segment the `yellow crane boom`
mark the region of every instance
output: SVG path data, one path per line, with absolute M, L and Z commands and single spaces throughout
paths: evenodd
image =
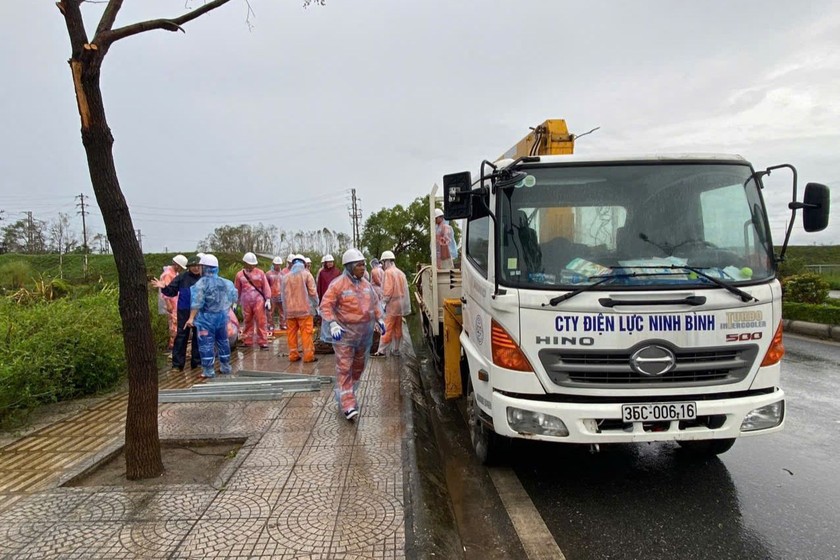
M 569 133 L 565 120 L 561 119 L 549 119 L 531 129 L 532 131 L 516 144 L 502 155 L 499 159 L 516 158 L 525 156 L 556 155 L 573 154 L 575 135 Z

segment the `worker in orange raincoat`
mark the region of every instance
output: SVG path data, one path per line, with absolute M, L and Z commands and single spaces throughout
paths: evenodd
M 359 250 L 352 248 L 346 251 L 341 259 L 345 271 L 330 284 L 321 301 L 320 310 L 322 321 L 321 339 L 333 344 L 336 356 L 336 397 L 340 410 L 349 421 L 355 419 L 359 414 L 355 390 L 365 366 L 375 326 L 384 335 L 385 331 L 380 304 L 378 297 L 369 281 L 365 279 L 365 258 Z
M 407 280 L 405 274 L 395 265 L 395 254 L 391 251 L 383 251 L 380 260 L 383 266 L 384 274 L 382 292 L 385 317 L 384 321 L 387 334 L 383 335 L 380 340 L 380 346 L 374 356 L 384 356 L 387 349 L 393 356 L 399 356 L 402 337 L 402 318 L 411 313 L 411 306 Z
M 266 324 L 266 312 L 271 310 L 271 291 L 268 280 L 264 272 L 257 267 L 258 262 L 256 256 L 253 252 L 246 252 L 243 257 L 244 268 L 238 272 L 235 278 L 234 284 L 239 294 L 239 304 L 242 308 L 244 326 L 242 330 L 242 337 L 244 346 L 251 346 L 255 342 L 264 350 L 268 350 L 268 344 Z
M 295 254 L 289 273 L 283 276 L 281 280 L 281 294 L 287 327 L 287 339 L 289 350 L 289 361 L 294 362 L 299 361 L 301 357 L 298 348 L 298 337 L 300 336 L 303 349 L 303 361 L 307 363 L 316 361 L 314 353 L 314 341 L 312 336 L 313 324 L 313 318 L 318 306 L 317 292 L 314 279 L 305 265 L 304 256 Z

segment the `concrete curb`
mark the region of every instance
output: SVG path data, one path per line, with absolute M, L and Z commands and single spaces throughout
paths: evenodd
M 823 339 L 832 340 L 840 342 L 840 326 L 836 325 L 831 325 L 795 320 L 783 320 L 783 331 Z
M 427 401 L 418 365 L 403 362 L 400 379 L 405 429 L 403 440 L 405 520 L 406 542 L 405 554 L 408 560 L 431 558 L 443 560 L 463 559 L 463 546 L 452 510 L 441 456 L 438 447 L 432 443 L 435 439 L 432 415 Z M 409 356 L 405 352 L 402 359 L 416 362 L 417 358 L 413 351 Z M 412 345 L 417 342 L 409 335 Z

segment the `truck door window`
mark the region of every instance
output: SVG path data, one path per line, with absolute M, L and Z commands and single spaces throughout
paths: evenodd
M 469 221 L 467 227 L 467 242 L 466 244 L 468 260 L 477 268 L 484 277 L 487 277 L 489 257 L 489 241 L 490 219 L 488 215 L 480 218 Z

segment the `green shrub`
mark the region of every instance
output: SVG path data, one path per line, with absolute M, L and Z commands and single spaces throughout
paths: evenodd
M 17 304 L 7 298 L 0 301 L 0 423 L 17 411 L 29 409 L 40 403 L 56 401 L 95 393 L 112 387 L 124 376 L 125 364 L 121 324 L 117 306 L 116 289 L 107 289 L 87 296 L 60 299 L 52 301 L 41 300 L 27 305 Z
M 18 290 L 31 283 L 34 272 L 32 267 L 27 261 L 21 260 L 14 260 L 3 263 L 0 267 L 0 287 L 12 291 Z
M 785 278 L 801 274 L 807 271 L 806 265 L 808 264 L 806 260 L 802 258 L 786 256 L 785 260 L 779 265 L 778 272 L 778 276 L 781 278 Z
M 783 302 L 783 318 L 790 320 L 797 320 L 823 324 L 836 325 L 840 325 L 840 306 L 823 304 L 819 305 L 803 303 L 787 302 Z
M 818 274 L 807 272 L 786 278 L 784 282 L 784 296 L 787 301 L 799 303 L 803 303 L 820 304 L 824 303 L 828 295 L 829 287 L 828 283 Z

